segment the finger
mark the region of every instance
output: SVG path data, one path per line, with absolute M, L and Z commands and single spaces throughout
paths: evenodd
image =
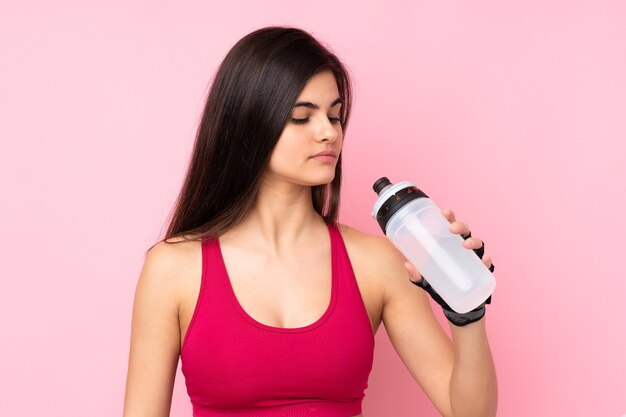
M 456 220 L 454 212 L 450 209 L 446 209 L 442 210 L 442 213 L 450 223 L 454 222 Z
M 474 236 L 473 236 L 469 238 L 465 240 L 464 239 L 463 245 L 467 248 L 477 249 L 481 247 L 483 245 L 483 241 L 480 239 Z
M 491 260 L 490 256 L 485 254 L 483 257 L 483 262 L 487 267 L 487 268 L 491 267 L 492 263 L 492 258 Z
M 407 270 L 409 273 L 413 281 L 417 282 L 418 281 L 423 277 L 421 275 L 410 262 L 405 262 L 404 265 Z
M 462 222 L 458 221 L 454 221 L 450 226 L 450 231 L 454 233 L 463 235 L 464 236 L 468 234 L 470 230 L 469 226 L 466 224 Z

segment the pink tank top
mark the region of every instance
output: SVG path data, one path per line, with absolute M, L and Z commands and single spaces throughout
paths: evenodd
M 197 302 L 181 350 L 181 367 L 195 417 L 233 416 L 248 417 L 350 417 L 362 413 L 362 402 L 372 366 L 375 341 L 373 332 L 341 234 L 335 224 L 328 224 L 331 244 L 332 284 L 330 303 L 321 317 L 312 324 L 297 328 L 283 328 L 270 326 L 259 322 L 246 313 L 236 298 L 227 274 L 218 239 L 202 241 L 202 279 Z

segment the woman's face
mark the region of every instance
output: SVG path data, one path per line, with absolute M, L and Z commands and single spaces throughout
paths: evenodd
M 279 179 L 298 184 L 310 186 L 330 183 L 334 179 L 336 163 L 342 149 L 343 134 L 340 119 L 341 102 L 335 78 L 332 72 L 328 70 L 314 75 L 308 82 L 297 99 L 290 116 L 270 158 L 267 175 L 272 178 Z M 323 151 L 330 151 L 335 152 L 336 158 L 315 158 L 311 156 Z

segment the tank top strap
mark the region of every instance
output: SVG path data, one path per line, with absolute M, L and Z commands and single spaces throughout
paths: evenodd
M 351 326 L 363 329 L 364 334 L 368 334 L 373 348 L 375 341 L 375 337 L 369 317 L 352 265 L 344 240 L 337 224 L 329 224 L 329 227 L 336 257 L 336 264 L 338 279 L 338 308 L 343 319 Z
M 356 278 L 353 271 L 351 262 L 342 236 L 337 224 L 330 223 L 328 226 L 331 238 L 331 243 L 333 250 L 333 255 L 336 255 L 336 266 L 339 270 L 339 275 L 341 276 L 348 275 L 348 281 L 355 281 L 352 283 L 356 284 Z

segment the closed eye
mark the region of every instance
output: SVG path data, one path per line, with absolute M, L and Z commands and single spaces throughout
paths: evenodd
M 291 118 L 291 121 L 296 124 L 302 124 L 306 123 L 309 119 L 310 118 L 299 119 L 295 118 Z M 334 118 L 328 118 L 334 123 L 341 123 L 341 118 L 336 118 L 332 117 Z

